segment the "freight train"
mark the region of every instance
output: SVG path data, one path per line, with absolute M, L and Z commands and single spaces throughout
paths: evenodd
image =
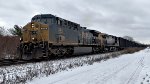
M 136 42 L 127 40 L 120 37 L 118 37 L 99 32 L 99 31 L 87 29 L 86 27 L 83 27 L 76 23 L 59 17 L 55 16 L 51 14 L 42 14 L 38 15 L 35 15 L 29 23 L 23 27 L 22 32 L 22 36 L 20 39 L 19 53 L 21 59 L 37 59 L 41 58 L 46 57 L 50 58 L 55 56 L 56 57 L 68 56 L 71 55 L 76 54 L 95 53 L 99 53 L 109 51 L 114 51 L 122 49 L 128 47 L 143 47 L 144 45 L 137 43 Z

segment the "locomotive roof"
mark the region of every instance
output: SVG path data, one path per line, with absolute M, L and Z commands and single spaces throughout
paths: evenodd
M 36 18 L 45 18 L 56 17 L 54 15 L 50 14 L 40 14 L 36 15 L 31 19 Z
M 32 19 L 32 20 L 36 18 L 59 18 L 59 19 L 68 21 L 75 24 L 79 25 L 81 25 L 74 22 L 61 18 L 51 14 L 37 14 L 39 15 L 35 15 Z M 102 32 L 100 32 L 95 30 L 86 29 L 88 28 L 84 27 L 79 27 L 87 30 L 84 31 L 88 31 L 94 34 L 97 34 Z M 101 34 L 104 34 L 106 36 L 110 36 L 117 37 L 115 36 L 104 33 Z
M 80 25 L 80 24 L 73 22 L 69 20 L 64 19 L 51 14 L 37 14 L 39 15 L 35 15 L 32 19 L 32 20 L 36 18 L 59 18 L 59 19 L 68 21 L 75 24 Z

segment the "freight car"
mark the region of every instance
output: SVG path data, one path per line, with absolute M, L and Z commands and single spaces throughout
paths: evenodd
M 98 53 L 106 51 L 114 51 L 122 48 L 119 47 L 129 47 L 133 45 L 133 44 L 130 43 L 133 43 L 119 37 L 114 36 L 102 33 L 98 31 L 88 29 L 85 27 L 80 26 L 80 24 L 75 23 L 61 18 L 50 14 L 42 14 L 40 15 L 36 15 L 32 18 L 31 22 L 24 26 L 22 30 L 22 37 L 20 40 L 20 44 L 19 48 L 20 56 L 21 59 L 37 59 L 45 57 L 49 57 L 50 58 L 55 56 L 56 57 L 68 56 L 70 55 L 77 54 L 94 53 Z M 128 45 L 129 43 L 131 44 L 129 45 Z

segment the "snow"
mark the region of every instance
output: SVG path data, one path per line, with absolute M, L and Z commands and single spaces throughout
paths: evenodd
M 122 51 L 114 52 L 101 54 L 93 55 L 84 56 L 76 57 L 65 59 L 61 59 L 48 61 L 33 63 L 21 64 L 9 66 L 6 66 L 0 67 L 0 84 L 18 84 L 23 83 L 23 84 L 27 82 L 25 81 L 29 81 L 35 78 L 39 77 L 43 77 L 58 73 L 59 72 L 72 69 L 75 68 L 87 65 L 91 65 L 95 62 L 100 62 L 106 60 L 106 59 L 116 57 L 122 54 L 128 52 L 124 50 Z
M 85 65 L 81 67 L 77 67 L 72 69 L 67 70 L 69 71 L 64 71 L 53 74 L 47 77 L 42 77 L 36 78 L 31 81 L 26 82 L 29 84 L 150 84 L 150 50 L 148 47 L 147 49 L 137 52 L 133 54 L 127 54 L 120 56 L 116 58 L 110 59 L 106 61 L 96 62 L 92 64 L 94 65 Z

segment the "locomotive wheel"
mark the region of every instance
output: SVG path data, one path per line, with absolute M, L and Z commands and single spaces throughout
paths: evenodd
M 65 56 L 69 56 L 70 48 L 66 48 Z
M 23 53 L 22 55 L 22 59 L 25 60 L 31 60 L 32 58 L 32 54 L 27 53 L 25 54 L 23 50 L 24 55 Z
M 35 59 L 41 59 L 43 56 L 42 49 L 40 48 L 36 48 L 32 54 L 34 60 Z
M 58 52 L 58 49 L 56 48 L 51 48 L 49 51 L 49 57 L 51 58 L 52 56 L 52 58 L 57 56 Z
M 49 58 L 60 57 L 66 57 L 73 54 L 73 48 L 69 47 L 54 47 L 56 48 L 51 48 L 48 50 L 48 54 Z
M 48 57 L 49 59 L 54 58 L 55 58 L 55 56 L 53 52 L 53 49 L 51 48 L 49 48 L 48 53 Z
M 92 49 L 93 53 L 100 53 L 101 51 L 102 50 L 98 47 L 93 47 Z
M 33 57 L 29 54 L 23 54 L 22 57 L 23 60 L 31 60 L 32 58 Z
M 67 48 L 61 47 L 55 47 L 57 48 L 53 48 L 49 49 L 49 53 L 48 51 L 50 57 L 54 57 L 52 56 L 59 57 L 63 57 L 68 54 L 67 50 L 68 52 Z
M 96 48 L 94 46 L 92 49 L 93 54 L 94 53 L 96 53 Z
M 66 49 L 64 48 L 58 48 L 56 51 L 58 57 L 63 57 L 65 55 L 66 51 Z
M 74 51 L 73 48 L 69 48 L 68 47 L 67 52 L 68 57 L 70 54 L 70 56 L 73 55 Z

